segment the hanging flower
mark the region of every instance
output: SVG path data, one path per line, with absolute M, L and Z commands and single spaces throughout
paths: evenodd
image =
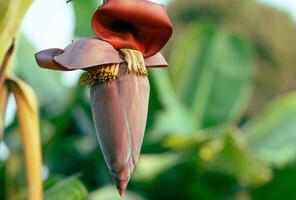
M 48 49 L 40 52 L 35 55 L 38 65 L 44 68 L 56 70 L 68 71 L 80 69 L 87 71 L 79 81 L 84 85 L 90 85 L 90 90 L 92 114 L 101 148 L 106 162 L 121 196 L 123 194 L 129 181 L 131 175 L 139 156 L 143 140 L 147 117 L 150 86 L 147 77 L 148 73 L 146 68 L 155 67 L 167 67 L 167 63 L 163 57 L 159 52 L 171 36 L 172 32 L 172 26 L 166 13 L 165 9 L 162 5 L 143 0 L 109 0 L 95 11 L 92 20 L 92 27 L 94 32 L 98 38 L 93 39 L 89 38 L 81 39 L 71 44 L 63 50 L 59 49 Z

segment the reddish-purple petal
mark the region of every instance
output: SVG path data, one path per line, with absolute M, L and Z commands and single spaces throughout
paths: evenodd
M 145 58 L 145 64 L 147 68 L 160 67 L 168 67 L 168 64 L 165 59 L 161 54 L 161 53 L 158 52 L 158 53 L 152 56 Z
M 122 105 L 125 110 L 129 126 L 131 136 L 132 148 L 132 160 L 134 165 L 135 165 L 139 157 L 140 152 L 144 135 L 148 110 L 150 87 L 148 80 L 146 76 L 137 76 L 133 74 L 129 74 L 125 75 L 122 75 L 118 77 L 120 84 L 118 84 L 119 93 L 121 97 L 122 101 Z
M 38 65 L 43 68 L 56 70 L 67 71 L 79 69 L 83 69 L 100 66 L 107 65 L 105 64 L 121 63 L 125 62 L 122 55 L 117 51 L 108 43 L 104 41 L 97 39 L 91 39 L 82 39 L 72 43 L 65 48 L 64 50 L 56 48 L 49 49 L 41 51 L 35 54 L 35 57 Z M 155 55 L 145 58 L 145 64 L 147 68 L 154 67 L 167 67 L 168 65 L 165 59 L 160 53 L 156 53 Z
M 118 52 L 108 43 L 99 39 L 95 39 L 85 38 L 86 39 L 81 39 L 69 45 L 65 48 L 64 53 L 54 57 L 54 60 L 61 65 L 71 70 L 79 69 L 83 69 L 91 67 L 103 65 L 107 64 L 120 63 L 125 62 L 120 56 Z
M 131 155 L 131 139 L 125 112 L 124 108 L 122 106 L 121 98 L 118 92 L 116 81 L 111 81 L 103 84 L 95 85 L 91 87 L 91 103 L 93 118 L 97 132 L 99 141 L 104 157 L 111 172 L 118 174 L 122 168 L 127 164 Z
M 69 71 L 69 69 L 55 62 L 53 58 L 54 58 L 54 56 L 62 54 L 64 51 L 60 49 L 54 48 L 53 49 L 49 49 L 41 51 L 35 54 L 35 58 L 38 65 L 43 68 L 55 70 L 68 71 Z

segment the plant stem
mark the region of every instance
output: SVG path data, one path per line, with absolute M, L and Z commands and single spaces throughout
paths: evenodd
M 11 45 L 7 51 L 4 57 L 0 70 L 0 92 L 1 90 L 1 89 L 3 85 L 5 77 L 5 75 L 8 65 L 9 61 L 14 49 L 14 40 Z

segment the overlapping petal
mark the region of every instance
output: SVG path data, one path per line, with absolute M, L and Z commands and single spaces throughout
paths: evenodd
M 41 51 L 35 54 L 35 57 L 38 65 L 43 68 L 51 69 L 56 70 L 67 71 L 81 69 L 85 69 L 93 67 L 103 66 L 107 64 L 121 63 L 125 62 L 122 56 L 119 51 L 115 50 L 110 44 L 104 41 L 97 39 L 85 38 L 74 42 L 67 46 L 64 50 L 55 48 Z M 159 53 L 156 54 L 145 59 L 145 63 L 146 67 L 167 67 L 168 65 L 163 56 Z
M 140 152 L 144 135 L 147 117 L 149 96 L 150 88 L 147 76 L 138 76 L 134 74 L 129 74 L 125 73 L 127 65 L 123 64 L 124 65 L 121 69 L 119 78 L 113 81 L 103 83 L 91 87 L 91 104 L 93 117 L 98 136 L 99 142 L 105 159 L 115 182 L 121 194 L 123 193 L 133 171 L 135 165 L 139 157 Z
M 66 47 L 63 54 L 55 56 L 54 60 L 61 65 L 66 67 L 69 69 L 81 69 L 108 64 L 121 63 L 125 61 L 120 57 L 119 52 L 114 49 L 110 44 L 104 41 L 98 39 L 84 38 L 72 43 Z
M 47 69 L 56 70 L 65 71 L 69 71 L 69 69 L 55 62 L 53 58 L 54 58 L 54 56 L 61 54 L 65 51 L 62 50 L 57 48 L 53 48 L 51 49 L 47 49 L 39 52 L 35 54 L 35 58 L 37 62 L 38 65 L 43 68 Z

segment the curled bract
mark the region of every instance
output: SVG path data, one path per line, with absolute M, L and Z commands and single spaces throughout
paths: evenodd
M 124 57 L 121 52 L 114 49 L 110 44 L 106 42 L 101 40 L 88 38 L 84 38 L 74 42 L 67 46 L 64 50 L 55 48 L 43 50 L 35 54 L 35 58 L 37 63 L 40 67 L 48 69 L 65 71 L 81 69 L 89 69 L 95 67 L 102 67 L 105 65 L 125 62 Z M 168 65 L 166 61 L 162 55 L 158 51 L 155 55 L 145 58 L 145 64 L 147 68 L 154 67 L 167 67 Z
M 151 56 L 159 52 L 169 39 L 172 33 L 172 26 L 165 9 L 163 5 L 144 0 L 110 0 L 98 8 L 92 18 L 92 27 L 95 34 L 103 40 L 108 42 L 116 49 L 126 48 L 141 51 L 144 57 Z

